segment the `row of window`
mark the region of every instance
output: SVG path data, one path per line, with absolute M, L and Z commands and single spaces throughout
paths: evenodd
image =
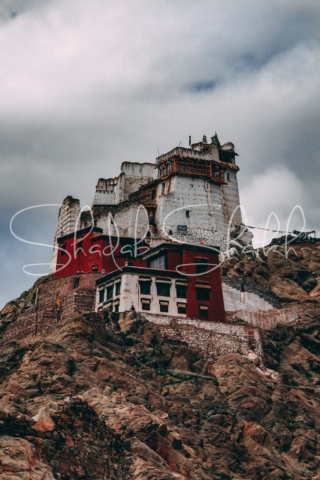
M 119 281 L 114 284 L 110 284 L 106 286 L 106 288 L 99 291 L 99 303 L 110 300 L 115 296 L 120 295 L 121 287 L 121 281 Z M 210 301 L 211 293 L 211 289 L 210 285 L 206 284 L 196 284 L 195 291 L 196 296 L 196 300 L 205 301 Z M 171 287 L 171 283 L 163 281 L 156 281 L 157 295 L 163 297 L 170 297 Z M 139 283 L 140 291 L 140 295 L 151 295 L 151 279 L 140 279 Z M 175 284 L 176 293 L 176 297 L 186 299 L 187 297 L 187 284 L 179 283 Z
M 114 284 L 110 284 L 106 286 L 107 287 L 99 291 L 99 303 L 102 303 L 111 299 L 115 296 L 116 296 L 120 295 L 121 289 L 121 281 L 119 281 Z
M 196 284 L 195 291 L 196 295 L 196 299 L 202 301 L 210 301 L 211 291 L 210 285 L 206 284 Z M 159 282 L 156 281 L 157 296 L 170 297 L 171 283 Z M 151 295 L 151 280 L 149 281 L 146 280 L 142 281 L 140 279 L 140 295 Z M 187 284 L 177 283 L 175 285 L 177 298 L 187 298 Z
M 156 282 L 157 295 L 160 296 L 170 297 L 171 283 L 167 282 Z M 139 280 L 140 290 L 140 294 L 145 295 L 151 295 L 151 280 Z M 187 298 L 187 284 L 178 284 L 178 282 L 175 286 L 176 290 L 176 298 Z

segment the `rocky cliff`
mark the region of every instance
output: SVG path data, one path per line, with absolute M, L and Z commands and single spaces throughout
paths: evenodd
M 280 310 L 283 306 L 299 312 L 299 320 L 295 323 L 260 332 L 264 350 L 263 365 L 258 365 L 255 357 L 248 358 L 236 353 L 225 355 L 214 361 L 205 361 L 201 352 L 181 340 L 164 338 L 157 326 L 132 311 L 118 319 L 105 319 L 97 314 L 71 314 L 39 334 L 18 340 L 2 341 L 0 352 L 0 480 L 94 479 L 167 480 L 251 479 L 258 480 L 319 479 L 320 457 L 320 334 L 320 243 L 305 242 L 296 245 L 285 259 L 283 248 L 254 256 L 239 254 L 223 263 L 223 274 L 231 281 L 245 279 L 246 288 L 256 290 L 273 298 Z M 34 301 L 36 288 L 44 288 L 48 278 L 42 278 L 31 290 L 4 307 L 0 319 L 1 336 Z M 265 368 L 273 371 L 275 375 L 266 375 Z

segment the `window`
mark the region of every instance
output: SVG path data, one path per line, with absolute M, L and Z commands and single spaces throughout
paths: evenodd
M 150 268 L 159 269 L 165 269 L 166 267 L 166 257 L 167 256 L 163 255 L 155 259 L 150 261 Z
M 199 300 L 206 301 L 210 301 L 210 293 L 211 289 L 210 285 L 204 284 L 196 284 L 196 299 Z
M 109 285 L 109 287 L 108 285 L 106 289 L 107 295 L 107 300 L 108 300 L 112 298 L 113 298 L 113 285 Z
M 160 308 L 160 312 L 167 313 L 169 310 L 169 302 L 165 301 L 161 301 L 159 302 Z
M 230 174 L 231 173 L 227 173 L 226 175 L 228 183 L 229 182 L 230 182 L 231 179 Z
M 119 312 L 119 301 L 115 301 L 117 302 L 114 302 L 113 307 L 114 305 L 114 312 Z
M 115 284 L 115 296 L 116 296 L 120 295 L 121 287 L 121 281 L 116 283 Z
M 75 289 L 79 287 L 79 277 L 74 277 L 73 280 L 73 289 Z
M 156 283 L 157 291 L 157 295 L 159 296 L 163 296 L 170 297 L 170 290 L 171 284 L 169 283 L 164 283 L 160 282 L 162 283 Z
M 179 314 L 186 314 L 186 303 L 177 303 L 177 309 Z
M 105 290 L 103 289 L 99 291 L 99 303 L 103 303 L 104 301 L 104 294 Z
M 92 271 L 95 271 L 93 272 L 98 271 L 98 265 L 93 265 L 92 267 Z
M 176 283 L 176 296 L 179 298 L 187 298 L 187 286 L 186 284 L 182 284 Z
M 163 183 L 161 184 L 162 190 L 162 196 L 165 192 L 165 183 Z
M 208 307 L 203 305 L 200 305 L 199 308 L 199 315 L 202 317 L 208 318 Z
M 151 281 L 149 280 L 141 280 L 139 281 L 140 287 L 140 294 L 146 295 L 150 295 L 151 287 Z
M 195 258 L 196 269 L 196 273 L 198 274 L 202 274 L 206 272 L 208 267 L 208 264 L 209 262 L 207 258 L 202 258 L 199 257 Z
M 186 217 L 189 218 L 190 218 L 190 210 L 186 210 Z
M 145 310 L 150 311 L 150 306 L 151 300 L 149 299 L 141 299 L 141 302 L 142 310 Z

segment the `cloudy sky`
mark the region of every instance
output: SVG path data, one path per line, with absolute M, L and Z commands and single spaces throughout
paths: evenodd
M 3 0 L 0 4 L 0 112 L 1 206 L 0 257 L 1 279 L 0 306 L 31 286 L 36 278 L 22 272 L 25 264 L 48 263 L 52 248 L 29 245 L 13 237 L 9 229 L 10 220 L 15 213 L 32 205 L 59 204 L 68 194 L 81 199 L 82 204 L 91 204 L 97 178 L 117 175 L 122 161 L 153 161 L 159 150 L 162 154 L 180 143 L 187 147 L 189 134 L 195 142 L 205 134 L 209 137 L 217 131 L 221 142 L 232 141 L 238 154 L 240 194 L 249 225 L 264 226 L 270 213 L 275 211 L 283 229 L 294 205 L 301 205 L 306 217 L 306 228 L 320 230 L 319 195 L 319 135 L 320 99 L 319 64 L 320 6 L 318 1 L 272 0 L 130 0 Z M 12 225 L 15 234 L 26 240 L 50 244 L 53 238 L 58 207 L 51 206 L 26 211 L 16 217 Z M 28 269 L 34 273 L 46 273 L 46 265 Z M 295 228 L 302 226 L 297 217 Z

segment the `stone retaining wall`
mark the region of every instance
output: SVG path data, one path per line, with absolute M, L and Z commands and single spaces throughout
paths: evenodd
M 144 314 L 145 318 L 158 325 L 163 336 L 176 340 L 184 341 L 189 345 L 201 351 L 203 358 L 207 361 L 214 361 L 223 355 L 230 353 L 238 353 L 244 355 L 248 355 L 249 351 L 254 351 L 259 358 L 262 359 L 263 353 L 261 338 L 258 330 L 253 327 L 214 322 L 187 319 L 183 318 L 175 318 L 158 315 L 150 315 Z

